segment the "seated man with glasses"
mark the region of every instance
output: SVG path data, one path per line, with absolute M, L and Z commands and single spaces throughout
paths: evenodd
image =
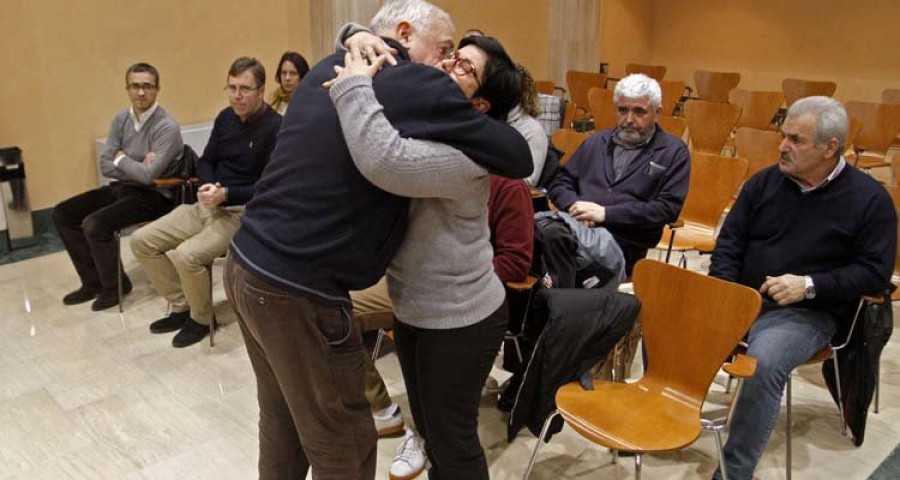
M 233 235 L 238 230 L 245 203 L 252 197 L 255 185 L 275 146 L 277 134 L 281 124 L 281 116 L 264 102 L 265 68 L 255 58 L 241 57 L 234 62 L 228 72 L 226 90 L 230 106 L 222 110 L 216 118 L 209 140 L 196 168 L 199 179 L 198 204 L 178 206 L 174 211 L 137 231 L 132 237 L 131 247 L 136 258 L 146 270 L 149 279 L 158 293 L 167 299 L 171 307 L 169 315 L 152 323 L 149 330 L 153 333 L 164 333 L 179 330 L 171 342 L 175 348 L 185 347 L 198 342 L 208 334 L 210 322 L 214 321 L 210 280 L 207 269 L 216 258 L 224 254 Z
M 112 121 L 100 163 L 100 169 L 103 175 L 114 180 L 110 185 L 79 194 L 56 205 L 52 214 L 52 219 L 80 279 L 81 287 L 63 297 L 63 304 L 72 305 L 94 300 L 91 309 L 97 311 L 118 305 L 118 247 L 114 232 L 131 225 L 152 220 L 165 214 L 172 209 L 172 192 L 154 185 L 154 179 L 176 176 L 182 170 L 179 162 L 183 154 L 183 146 L 179 124 L 169 113 L 159 106 L 156 99 L 160 89 L 159 74 L 155 67 L 145 63 L 137 63 L 127 69 L 125 79 L 131 107 L 119 113 Z M 127 277 L 123 275 L 122 291 L 126 294 L 133 288 Z

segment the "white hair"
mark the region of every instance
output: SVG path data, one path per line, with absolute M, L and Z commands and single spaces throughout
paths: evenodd
M 833 98 L 822 96 L 813 96 L 797 100 L 788 110 L 787 117 L 796 117 L 809 114 L 816 116 L 814 135 L 817 148 L 821 147 L 833 138 L 838 141 L 838 149 L 836 155 L 840 155 L 844 150 L 849 127 L 849 123 L 846 111 L 842 104 Z
M 616 83 L 614 94 L 614 101 L 618 103 L 622 97 L 635 99 L 646 97 L 653 108 L 658 110 L 661 106 L 662 96 L 661 89 L 657 81 L 643 74 L 636 73 L 626 76 Z
M 456 29 L 450 16 L 447 12 L 432 4 L 423 0 L 387 0 L 370 22 L 370 28 L 376 33 L 392 29 L 401 22 L 409 22 L 418 32 L 429 32 L 437 21 L 444 21 L 452 29 Z

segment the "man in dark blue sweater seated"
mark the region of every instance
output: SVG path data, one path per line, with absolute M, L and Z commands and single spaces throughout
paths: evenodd
M 896 251 L 897 218 L 887 191 L 871 178 L 845 162 L 842 156 L 848 129 L 847 114 L 840 103 L 828 97 L 809 97 L 792 104 L 782 128 L 779 163 L 759 172 L 746 182 L 717 239 L 708 275 L 758 288 L 764 297 L 763 311 L 749 331 L 749 354 L 758 360 L 756 375 L 746 381 L 737 402 L 724 455 L 728 479 L 750 479 L 775 425 L 788 374 L 827 344 L 842 323 L 851 320 L 857 302 L 862 294 L 877 294 L 889 285 Z
M 256 376 L 260 411 L 259 478 L 305 478 L 310 465 L 318 479 L 373 479 L 375 474 L 376 433 L 364 392 L 364 351 L 358 330 L 350 316 L 349 290 L 363 290 L 381 278 L 405 235 L 409 200 L 379 189 L 366 180 L 352 162 L 333 103 L 322 84 L 335 76 L 334 67 L 343 63 L 343 52 L 322 59 L 304 78 L 290 101 L 272 158 L 262 174 L 231 247 L 225 273 L 226 290 L 236 312 Z M 422 0 L 387 1 L 372 21 L 372 29 L 397 50 L 398 65 L 385 67 L 373 80 L 374 90 L 386 116 L 403 137 L 431 140 L 453 146 L 492 173 L 517 178 L 527 177 L 534 168 L 527 143 L 515 130 L 478 112 L 457 84 L 444 72 L 421 63 L 436 65 L 447 53 L 445 46 L 452 42 L 453 24 L 446 12 Z

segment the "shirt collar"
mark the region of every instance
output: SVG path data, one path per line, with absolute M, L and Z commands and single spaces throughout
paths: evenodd
M 818 184 L 813 186 L 806 186 L 794 178 L 793 177 L 789 177 L 792 181 L 798 185 L 802 193 L 808 193 L 823 188 L 830 183 L 840 174 L 847 164 L 842 155 L 836 165 L 829 175 Z
M 143 125 L 145 124 L 146 120 L 150 118 L 158 107 L 158 102 L 155 102 L 151 108 L 139 115 L 135 114 L 133 106 L 129 109 L 129 115 L 134 125 L 135 131 L 139 132 Z

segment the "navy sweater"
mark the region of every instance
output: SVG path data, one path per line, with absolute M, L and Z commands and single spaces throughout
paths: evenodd
M 238 260 L 260 279 L 330 305 L 349 305 L 348 290 L 361 290 L 375 283 L 383 274 L 402 241 L 407 223 L 408 200 L 380 190 L 365 179 L 355 167 L 348 151 L 334 106 L 327 91 L 320 85 L 335 76 L 333 66 L 342 63 L 344 54 L 330 55 L 314 67 L 300 84 L 283 121 L 276 148 L 256 187 L 256 195 L 247 205 L 241 228 L 233 239 L 232 250 Z M 387 117 L 403 137 L 438 141 L 457 148 L 493 173 L 516 178 L 528 177 L 533 168 L 528 145 L 515 130 L 476 111 L 457 85 L 443 72 L 434 68 L 411 63 L 405 50 L 396 42 L 388 41 L 400 51 L 398 66 L 385 67 L 374 79 L 374 89 Z
M 797 184 L 780 172 L 776 165 L 759 172 L 746 182 L 718 237 L 709 271 L 710 275 L 758 289 L 768 276 L 779 276 L 784 274 L 811 275 L 816 289 L 815 300 L 805 300 L 797 305 L 832 311 L 841 319 L 863 294 L 876 294 L 889 285 L 896 251 L 897 220 L 892 201 L 885 189 L 870 177 L 849 165 L 830 183 L 824 187 L 804 194 Z
M 231 107 L 223 109 L 215 120 L 211 135 L 197 166 L 197 173 L 200 185 L 217 182 L 228 189 L 228 198 L 222 205 L 243 205 L 253 196 L 255 183 L 259 178 L 275 147 L 277 134 L 281 124 L 281 117 L 264 102 L 262 108 L 244 123 Z

